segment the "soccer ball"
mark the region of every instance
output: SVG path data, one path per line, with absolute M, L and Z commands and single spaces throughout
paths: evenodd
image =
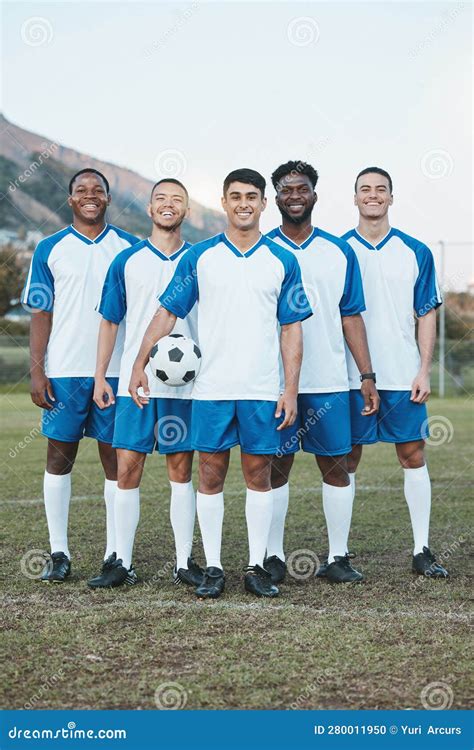
M 149 362 L 151 371 L 154 376 L 167 385 L 176 387 L 185 385 L 195 380 L 201 365 L 201 353 L 199 348 L 192 339 L 179 334 L 171 334 L 160 339 L 151 349 Z

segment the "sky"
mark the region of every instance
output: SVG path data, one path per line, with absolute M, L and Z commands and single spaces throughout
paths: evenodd
M 151 179 L 175 175 L 184 181 L 194 199 L 219 209 L 223 177 L 234 168 L 246 166 L 259 170 L 269 182 L 269 204 L 262 225 L 265 231 L 280 223 L 269 175 L 287 159 L 309 160 L 319 171 L 318 202 L 313 223 L 337 235 L 358 223 L 353 201 L 354 176 L 365 166 L 380 165 L 392 174 L 395 198 L 390 217 L 391 224 L 431 245 L 439 267 L 439 240 L 446 241 L 444 288 L 463 289 L 473 276 L 472 251 L 472 239 L 472 5 L 468 2 L 203 2 L 82 2 L 36 3 L 18 1 L 3 4 L 3 113 L 14 123 L 90 155 L 128 167 Z

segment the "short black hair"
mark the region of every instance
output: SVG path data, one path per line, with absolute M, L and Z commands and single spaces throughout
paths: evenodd
M 69 183 L 69 194 L 72 194 L 73 185 L 76 179 L 81 175 L 87 173 L 92 173 L 98 175 L 103 181 L 106 187 L 107 194 L 109 194 L 110 190 L 109 182 L 103 174 L 99 171 L 93 168 L 84 168 L 73 175 Z
M 189 199 L 189 195 L 187 190 L 185 186 L 178 180 L 174 178 L 162 178 L 153 185 L 150 196 L 150 201 L 156 187 L 163 183 L 172 183 L 182 188 L 185 193 L 187 198 Z
M 262 197 L 265 195 L 266 182 L 264 177 L 255 170 L 247 168 L 243 168 L 234 170 L 228 174 L 223 183 L 223 194 L 226 195 L 229 185 L 233 182 L 240 182 L 252 185 L 260 190 Z
M 317 183 L 319 176 L 315 168 L 311 165 L 301 160 L 291 160 L 283 164 L 281 164 L 271 175 L 272 184 L 277 191 L 281 188 L 283 178 L 288 175 L 294 176 L 300 174 L 305 175 L 309 178 L 313 188 L 314 189 Z
M 360 171 L 356 178 L 354 189 L 355 192 L 357 192 L 357 183 L 359 178 L 365 174 L 374 173 L 378 174 L 385 177 L 388 180 L 390 193 L 391 195 L 393 191 L 392 179 L 389 173 L 385 170 L 379 167 L 368 167 Z

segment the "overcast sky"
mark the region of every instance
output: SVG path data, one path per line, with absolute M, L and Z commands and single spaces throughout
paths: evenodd
M 466 242 L 472 239 L 471 186 L 472 152 L 471 6 L 469 2 L 326 2 L 163 2 L 141 3 L 92 2 L 4 3 L 4 114 L 13 122 L 78 150 L 133 169 L 151 179 L 173 173 L 187 184 L 194 199 L 218 208 L 223 177 L 230 170 L 244 165 L 260 170 L 268 180 L 276 165 L 291 158 L 309 160 L 320 172 L 315 224 L 339 235 L 356 224 L 353 202 L 353 176 L 364 166 L 381 165 L 392 174 L 395 188 L 391 224 L 434 246 L 437 240 Z M 447 247 L 446 286 L 461 289 L 472 276 L 472 246 Z M 263 228 L 267 230 L 278 223 L 271 185 Z

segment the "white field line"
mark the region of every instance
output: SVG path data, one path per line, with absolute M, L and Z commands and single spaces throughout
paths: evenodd
M 12 499 L 0 500 L 0 506 L 17 505 L 35 505 L 44 503 L 43 498 L 16 499 Z M 366 491 L 377 491 L 402 493 L 403 489 L 401 484 L 399 488 L 373 485 L 358 485 L 357 489 L 358 493 Z M 90 495 L 74 496 L 71 498 L 71 502 L 82 502 L 103 500 L 103 495 L 91 494 Z M 310 493 L 314 492 L 321 495 L 321 491 L 320 487 L 297 487 L 292 494 L 295 496 L 300 496 L 304 493 Z M 240 496 L 244 497 L 244 488 L 241 490 L 229 490 L 224 492 L 224 497 L 236 497 Z M 149 499 L 162 494 L 158 491 L 155 495 L 148 491 L 142 495 L 142 499 Z M 441 487 L 438 483 L 436 487 Z
M 167 609 L 185 611 L 196 611 L 196 607 L 208 607 L 215 611 L 257 611 L 264 615 L 274 616 L 275 611 L 286 611 L 292 613 L 309 613 L 322 616 L 335 614 L 352 619 L 356 614 L 357 619 L 373 619 L 381 623 L 381 614 L 379 609 L 364 608 L 361 613 L 354 609 L 346 610 L 336 607 L 326 607 L 322 608 L 288 603 L 279 605 L 256 602 L 248 603 L 221 601 L 208 602 L 196 600 L 189 602 L 185 602 L 173 600 L 158 600 L 150 602 L 148 598 L 144 601 L 133 600 L 133 606 L 140 607 L 146 606 L 147 609 Z M 405 618 L 451 620 L 467 624 L 472 622 L 472 618 L 468 613 L 442 612 L 438 610 L 424 611 L 415 608 L 411 610 L 397 610 L 396 615 Z M 112 600 L 94 603 L 81 601 L 77 603 L 89 611 L 95 608 L 103 610 L 104 606 L 110 605 L 115 610 L 122 608 L 131 608 L 132 602 L 122 601 L 118 596 Z M 3 595 L 0 599 L 6 605 L 21 605 L 28 604 L 27 596 L 24 592 L 21 596 Z M 51 608 L 61 611 L 62 607 L 58 605 L 58 601 L 51 601 Z M 45 604 L 45 596 L 39 602 L 34 595 L 34 604 Z M 391 628 L 392 621 L 386 623 L 386 628 Z M 71 601 L 69 597 L 66 604 L 70 605 Z

